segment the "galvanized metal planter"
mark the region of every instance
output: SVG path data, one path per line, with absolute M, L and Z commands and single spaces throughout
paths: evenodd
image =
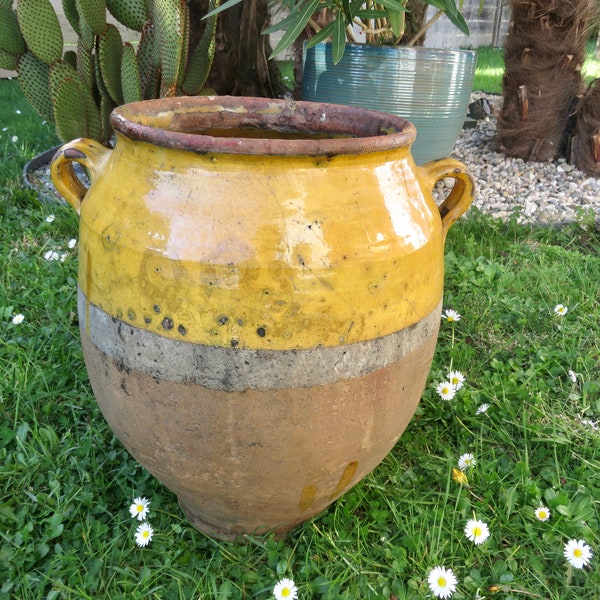
M 417 164 L 445 157 L 451 153 L 466 116 L 476 65 L 476 52 L 467 50 L 458 50 L 381 46 L 358 44 L 347 44 L 343 58 L 336 66 L 332 62 L 331 43 L 322 43 L 304 50 L 303 65 L 302 100 L 352 105 L 383 111 L 409 119 L 417 127 L 417 137 L 411 151 Z
M 352 107 L 250 98 L 198 97 L 164 99 L 125 105 L 112 112 L 117 144 L 112 151 L 91 140 L 78 139 L 60 148 L 51 166 L 54 184 L 80 215 L 79 316 L 86 365 L 96 398 L 108 423 L 130 453 L 177 495 L 187 515 L 197 527 L 214 536 L 231 539 L 245 533 L 284 532 L 323 510 L 378 465 L 397 441 L 417 407 L 432 360 L 440 319 L 443 282 L 443 248 L 447 229 L 471 204 L 474 183 L 462 164 L 450 158 L 416 168 L 408 149 L 416 134 L 413 125 L 400 117 Z M 454 177 L 455 188 L 438 208 L 430 195 L 438 179 Z M 74 163 L 84 165 L 92 178 L 89 190 L 74 176 Z

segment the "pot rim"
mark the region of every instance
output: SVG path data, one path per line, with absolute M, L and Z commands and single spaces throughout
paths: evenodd
M 114 130 L 132 140 L 150 143 L 159 146 L 203 154 L 208 153 L 285 156 L 330 156 L 348 154 L 361 154 L 400 149 L 411 145 L 416 138 L 416 128 L 410 121 L 396 115 L 358 107 L 312 102 L 263 98 L 228 96 L 197 96 L 193 97 L 170 97 L 124 104 L 114 109 L 111 115 L 111 123 Z M 286 133 L 309 134 L 322 134 L 326 137 L 305 139 L 285 139 L 261 137 L 222 137 L 192 132 L 212 128 L 222 129 L 235 128 L 259 128 Z

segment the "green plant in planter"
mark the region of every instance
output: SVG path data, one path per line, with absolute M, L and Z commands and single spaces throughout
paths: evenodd
M 293 44 L 307 27 L 313 30 L 314 34 L 308 42 L 308 48 L 328 39 L 332 39 L 332 54 L 335 65 L 340 61 L 344 53 L 347 41 L 357 42 L 356 30 L 362 30 L 368 44 L 414 45 L 437 19 L 445 14 L 458 29 L 468 35 L 469 28 L 455 0 L 378 0 L 377 2 L 361 0 L 277 0 L 277 4 L 288 11 L 288 15 L 281 21 L 265 30 L 265 35 L 280 30 L 284 32 L 279 42 L 273 51 L 273 55 L 280 53 Z M 208 14 L 211 16 L 238 3 L 243 0 L 229 0 Z M 429 21 L 425 20 L 427 4 L 439 9 Z M 482 6 L 485 0 L 481 0 Z
M 57 15 L 49 0 L 0 0 L 0 67 L 18 71 L 20 85 L 26 98 L 43 118 L 55 124 L 58 136 L 64 141 L 85 136 L 108 144 L 112 133 L 108 118 L 113 108 L 123 103 L 164 96 L 200 93 L 210 71 L 215 45 L 216 14 L 206 19 L 201 36 L 193 35 L 199 21 L 197 3 L 180 0 L 62 0 L 64 13 L 77 35 L 76 50 L 63 52 L 63 36 Z M 141 33 L 137 50 L 132 44 L 123 42 L 118 27 L 106 21 L 109 13 L 123 26 Z M 218 7 L 220 0 L 209 0 L 210 9 Z

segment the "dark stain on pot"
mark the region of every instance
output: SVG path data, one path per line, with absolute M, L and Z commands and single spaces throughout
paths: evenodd
M 134 321 L 135 321 L 136 317 L 136 314 L 134 310 L 129 308 L 127 312 L 129 320 Z
M 237 347 L 239 343 L 237 339 L 233 339 L 233 337 L 230 342 L 230 346 L 233 348 L 235 348 Z
M 122 359 L 115 359 L 114 362 L 116 369 L 121 373 L 125 372 L 124 373 L 128 375 L 130 374 L 131 368 L 126 365 Z
M 183 336 L 185 336 L 187 333 L 187 331 L 185 327 L 181 324 L 178 327 L 178 332 Z
M 144 323 L 146 324 L 150 324 L 152 321 L 151 317 L 147 316 L 145 316 L 144 319 Z
M 126 381 L 125 378 L 123 378 L 120 383 L 120 387 L 123 392 L 128 396 L 131 396 L 131 394 L 128 390 L 126 385 Z
M 226 324 L 229 320 L 229 318 L 225 315 L 220 315 L 217 320 L 218 324 L 222 326 Z
M 153 309 L 156 314 L 160 314 L 161 310 L 160 306 L 156 304 L 153 307 Z
M 169 317 L 168 316 L 163 319 L 163 320 L 161 324 L 164 329 L 167 330 L 171 330 L 174 326 L 173 320 Z
M 266 335 L 266 330 L 263 326 L 257 328 L 256 332 L 259 337 L 265 337 Z

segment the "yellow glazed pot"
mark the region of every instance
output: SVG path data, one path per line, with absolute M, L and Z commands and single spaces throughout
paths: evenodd
M 353 107 L 252 98 L 200 97 L 162 99 L 125 105 L 113 111 L 114 150 L 83 138 L 62 146 L 52 162 L 53 183 L 80 215 L 79 317 L 86 364 L 97 401 L 108 423 L 130 453 L 176 495 L 192 524 L 211 535 L 231 539 L 245 533 L 284 532 L 323 510 L 378 465 L 402 434 L 417 406 L 430 368 L 440 320 L 443 283 L 443 248 L 447 229 L 471 204 L 474 183 L 462 164 L 450 158 L 416 167 L 409 149 L 415 138 L 415 126 L 400 117 Z M 430 195 L 437 180 L 454 177 L 454 189 L 438 208 Z M 75 161 L 87 169 L 91 182 L 88 190 L 74 174 Z

